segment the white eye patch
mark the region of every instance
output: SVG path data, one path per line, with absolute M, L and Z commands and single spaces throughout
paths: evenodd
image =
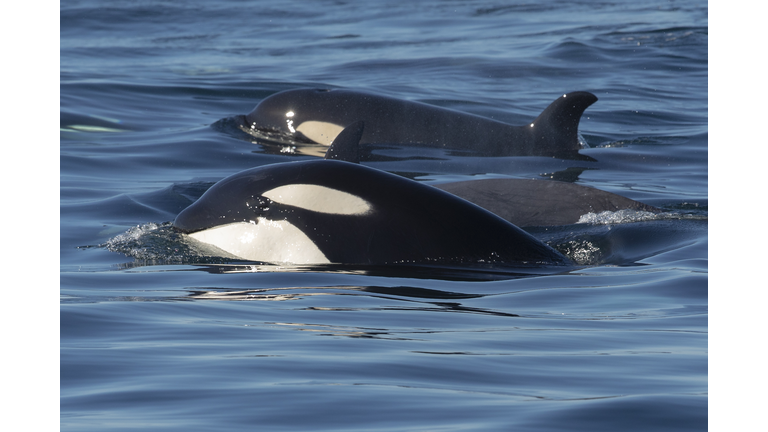
M 307 184 L 292 184 L 278 187 L 261 194 L 275 202 L 316 212 L 341 215 L 361 215 L 369 212 L 372 207 L 369 202 L 352 194 L 323 186 Z
M 300 124 L 296 129 L 296 131 L 300 132 L 308 138 L 317 143 L 325 145 L 330 145 L 333 141 L 343 129 L 343 127 L 332 123 L 313 121 L 307 121 Z

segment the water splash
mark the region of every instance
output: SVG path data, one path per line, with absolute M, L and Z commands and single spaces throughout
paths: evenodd
M 692 219 L 703 220 L 707 219 L 707 215 L 695 209 L 690 212 L 683 213 L 674 211 L 670 212 L 659 212 L 661 213 L 629 209 L 624 209 L 616 211 L 605 211 L 598 213 L 588 213 L 581 216 L 577 223 L 578 224 L 608 225 L 659 220 L 671 220 Z
M 186 263 L 219 262 L 225 259 L 225 254 L 216 253 L 220 251 L 205 250 L 192 243 L 182 234 L 174 230 L 170 221 L 163 223 L 148 223 L 132 227 L 127 231 L 112 238 L 99 246 L 113 252 L 121 253 L 135 259 L 143 264 L 173 264 Z
M 581 216 L 577 223 L 580 224 L 604 224 L 602 225 L 636 222 L 654 220 L 660 219 L 665 217 L 666 213 L 658 213 L 636 210 L 624 209 L 613 212 L 611 211 L 605 211 L 598 213 L 593 213 L 591 212 Z
M 604 254 L 598 246 L 592 241 L 584 239 L 579 240 L 572 240 L 554 247 L 570 259 L 577 265 L 582 266 L 588 266 L 601 264 L 605 257 Z

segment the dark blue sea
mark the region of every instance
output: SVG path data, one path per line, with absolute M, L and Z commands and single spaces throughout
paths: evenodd
M 67 0 L 60 2 L 60 303 L 60 429 L 67 431 L 393 430 L 700 431 L 708 427 L 708 4 L 697 0 L 595 1 L 215 1 L 119 1 Z M 519 276 L 498 272 L 443 271 L 438 269 L 289 267 L 195 255 L 168 225 L 217 181 L 241 170 L 268 164 L 317 158 L 265 143 L 239 130 L 233 121 L 276 92 L 303 87 L 354 89 L 451 108 L 519 125 L 528 123 L 564 92 L 587 90 L 600 98 L 581 118 L 580 134 L 593 161 L 537 157 L 488 157 L 428 149 L 414 157 L 384 149 L 384 157 L 363 164 L 428 183 L 487 178 L 555 178 L 625 196 L 666 210 L 663 216 L 605 218 L 561 227 L 529 229 L 532 234 L 569 256 L 578 266 L 563 273 Z

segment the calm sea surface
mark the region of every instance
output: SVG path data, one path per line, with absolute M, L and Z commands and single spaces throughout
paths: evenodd
M 60 428 L 67 431 L 136 430 L 588 430 L 593 431 L 706 430 L 708 414 L 708 8 L 702 1 L 593 2 L 589 1 L 500 2 L 435 0 L 382 2 L 306 1 L 60 2 Z M 199 257 L 167 225 L 217 180 L 242 170 L 266 164 L 314 158 L 290 153 L 238 131 L 233 120 L 276 91 L 309 86 L 356 89 L 458 109 L 518 125 L 531 121 L 555 98 L 570 91 L 589 90 L 600 99 L 585 112 L 579 128 L 593 162 L 536 157 L 473 157 L 428 149 L 414 157 L 391 150 L 367 165 L 430 183 L 493 177 L 558 178 L 615 193 L 669 210 L 667 216 L 641 220 L 622 218 L 530 231 L 581 265 L 565 273 L 516 278 L 508 274 L 409 269 L 288 268 Z

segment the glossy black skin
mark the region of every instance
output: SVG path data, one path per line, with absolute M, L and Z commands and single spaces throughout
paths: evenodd
M 354 163 L 332 160 L 314 160 L 269 165 L 247 170 L 226 178 L 213 186 L 196 202 L 179 214 L 173 224 L 179 231 L 190 233 L 233 222 L 254 221 L 259 215 L 271 220 L 287 220 L 311 239 L 332 263 L 355 264 L 497 265 L 511 267 L 570 265 L 570 260 L 524 231 L 495 215 L 451 194 L 418 182 Z M 320 213 L 273 202 L 260 194 L 286 184 L 315 184 L 347 192 L 367 200 L 372 206 L 372 211 L 363 215 L 341 215 Z
M 582 215 L 589 213 L 600 213 L 604 211 L 634 210 L 658 213 L 661 209 L 608 192 L 567 182 L 547 180 L 515 179 L 481 179 L 435 185 L 439 189 L 444 190 L 473 203 L 520 227 L 565 225 L 577 223 Z
M 657 213 L 663 210 L 612 193 L 563 181 L 501 178 L 497 179 L 482 179 L 440 184 L 433 186 L 475 204 L 519 227 L 567 225 L 577 223 L 584 214 L 627 209 Z M 328 149 L 325 157 L 355 163 L 360 163 L 359 142 L 365 126 L 362 122 L 357 122 L 344 129 Z
M 360 144 L 386 144 L 413 145 L 475 151 L 487 156 L 552 156 L 568 158 L 577 157 L 580 146 L 577 138 L 579 121 L 586 108 L 597 101 L 597 97 L 589 92 L 573 92 L 558 98 L 533 121 L 523 126 L 515 126 L 483 117 L 427 104 L 349 90 L 295 89 L 277 93 L 266 98 L 250 113 L 245 117 L 246 130 L 251 127 L 267 131 L 279 132 L 300 140 L 309 140 L 299 132 L 292 132 L 288 126 L 289 119 L 294 127 L 306 121 L 318 121 L 331 123 L 344 127 L 356 121 L 365 121 L 366 126 Z M 292 112 L 293 116 L 287 119 L 286 112 Z

